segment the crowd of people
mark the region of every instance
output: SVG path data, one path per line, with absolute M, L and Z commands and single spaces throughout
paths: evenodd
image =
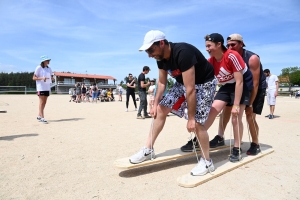
M 86 102 L 97 103 L 97 101 L 105 102 L 114 101 L 115 101 L 113 90 L 112 88 L 104 89 L 106 88 L 98 88 L 98 87 L 95 82 L 89 87 L 87 87 L 83 82 L 82 84 L 78 82 L 78 83 L 75 84 L 75 88 L 72 88 L 70 91 L 70 98 L 69 102 L 77 102 L 75 103 Z

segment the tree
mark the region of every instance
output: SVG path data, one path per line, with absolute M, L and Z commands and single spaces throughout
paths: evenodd
M 174 83 L 174 79 L 170 77 L 170 79 L 169 77 L 167 81 L 168 85 L 168 89 L 171 89 L 169 88 L 173 87 Z
M 290 90 L 292 85 L 299 85 L 300 83 L 300 67 L 294 66 L 296 67 L 292 67 L 284 68 L 281 70 L 281 76 L 287 76 L 289 78 L 290 82 L 289 87 L 289 92 Z

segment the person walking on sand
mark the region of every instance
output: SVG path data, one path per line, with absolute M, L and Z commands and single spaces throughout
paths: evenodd
M 135 88 L 136 86 L 135 79 L 133 79 L 133 76 L 130 72 L 128 79 L 126 81 L 126 87 L 127 85 L 126 94 L 126 107 L 125 112 L 128 112 L 129 99 L 130 95 L 132 97 L 135 108 L 136 111 L 137 109 L 135 94 Z
M 144 43 L 139 50 L 146 52 L 149 57 L 156 59 L 159 72 L 156 94 L 153 107 L 150 112 L 153 118 L 153 125 L 146 141 L 146 145 L 137 153 L 130 157 L 129 161 L 132 163 L 140 163 L 155 157 L 153 146 L 159 134 L 163 129 L 166 119 L 168 113 L 171 112 L 180 117 L 185 116 L 185 109 L 188 108 L 187 121 L 186 127 L 188 132 L 194 132 L 200 141 L 202 147 L 203 153 L 201 158 L 197 165 L 191 171 L 191 175 L 204 175 L 210 171 L 214 171 L 213 163 L 209 155 L 209 141 L 208 134 L 204 125 L 211 107 L 213 101 L 216 85 L 216 80 L 214 76 L 214 70 L 212 66 L 198 49 L 190 44 L 186 43 L 173 43 L 166 40 L 163 32 L 156 30 L 152 30 L 147 33 L 144 38 Z M 167 79 L 168 73 L 177 80 L 163 99 L 162 97 L 167 84 Z
M 121 101 L 122 103 L 122 97 L 123 89 L 121 85 L 122 84 L 118 85 L 118 88 L 117 88 L 119 95 L 119 97 L 118 101 Z
M 278 96 L 278 92 L 279 84 L 278 77 L 275 75 L 271 74 L 269 69 L 265 69 L 264 72 L 265 76 L 267 77 L 266 82 L 267 80 L 267 100 L 268 104 L 270 107 L 270 114 L 265 117 L 269 117 L 267 118 L 272 119 L 274 118 L 274 113 L 276 102 L 276 97 Z
M 138 80 L 138 89 L 140 101 L 140 104 L 137 115 L 137 119 L 141 119 L 150 118 L 152 117 L 148 115 L 147 110 L 147 99 L 146 86 L 147 88 L 150 84 L 150 82 L 146 83 L 145 82 L 145 74 L 148 74 L 150 70 L 151 69 L 147 66 L 144 66 L 143 69 L 142 73 L 139 75 Z M 141 113 L 143 109 L 144 113 L 144 114 L 142 117 Z
M 37 94 L 39 97 L 39 110 L 37 118 L 37 120 L 46 124 L 47 122 L 44 115 L 44 111 L 47 101 L 49 95 L 51 90 L 50 85 L 51 84 L 53 79 L 52 70 L 49 66 L 51 60 L 48 56 L 44 55 L 42 56 L 41 57 L 41 63 L 36 68 L 33 76 L 33 80 L 36 81 L 36 86 Z

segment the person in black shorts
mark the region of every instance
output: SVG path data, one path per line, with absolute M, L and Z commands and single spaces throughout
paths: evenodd
M 51 60 L 48 56 L 44 55 L 42 56 L 41 57 L 41 63 L 36 68 L 33 76 L 33 80 L 36 81 L 36 86 L 37 94 L 39 97 L 39 111 L 38 115 L 37 120 L 45 124 L 47 124 L 48 123 L 44 116 L 44 109 L 46 105 L 47 101 L 49 95 L 51 90 L 50 85 L 51 84 L 53 79 L 52 70 L 49 66 Z
M 213 163 L 209 156 L 209 140 L 207 131 L 204 125 L 208 117 L 213 100 L 217 81 L 214 75 L 214 71 L 212 66 L 198 49 L 192 45 L 187 43 L 173 43 L 166 40 L 163 32 L 156 30 L 151 30 L 145 36 L 143 46 L 138 50 L 146 52 L 148 56 L 156 59 L 159 72 L 159 77 L 157 83 L 157 88 L 153 106 L 150 113 L 153 118 L 153 122 L 152 131 L 150 132 L 145 145 L 139 152 L 130 157 L 130 163 L 139 163 L 155 157 L 153 146 L 159 134 L 163 128 L 166 120 L 167 114 L 170 112 L 180 117 L 185 117 L 187 120 L 187 132 L 194 132 L 199 140 L 202 148 L 202 156 L 199 162 L 191 171 L 191 175 L 204 175 L 209 172 L 214 171 Z M 164 92 L 167 84 L 167 78 L 168 74 L 177 80 L 165 96 L 166 97 L 162 98 Z
M 86 96 L 87 88 L 83 82 L 81 90 L 82 96 L 81 97 L 82 101 L 86 101 Z
M 258 55 L 248 50 L 244 49 L 245 45 L 242 36 L 239 34 L 231 34 L 227 39 L 227 48 L 236 51 L 240 54 L 252 73 L 253 81 L 253 90 L 252 90 L 249 102 L 249 106 L 246 106 L 245 112 L 247 121 L 252 139 L 251 145 L 247 152 L 248 155 L 257 155 L 261 151 L 259 145 L 258 137 L 259 131 L 259 127 L 256 121 L 256 114 L 261 115 L 264 103 L 265 96 L 266 92 L 266 78 L 263 71 L 263 68 Z M 228 104 L 223 110 L 223 112 L 219 121 L 219 126 L 218 135 L 214 139 L 210 141 L 210 147 L 213 148 L 224 145 L 224 132 L 227 124 L 230 118 L 230 112 L 232 105 Z
M 130 72 L 128 79 L 126 81 L 127 88 L 126 91 L 126 107 L 125 112 L 128 112 L 129 98 L 131 96 L 133 100 L 135 108 L 136 111 L 137 109 L 137 108 L 135 96 L 135 88 L 136 86 L 135 79 L 133 79 L 133 76 Z
M 241 160 L 241 150 L 240 145 L 243 133 L 243 127 L 242 118 L 243 112 L 246 106 L 249 105 L 249 101 L 252 88 L 253 88 L 252 75 L 250 71 L 240 55 L 235 51 L 228 49 L 224 46 L 224 41 L 223 36 L 217 33 L 213 33 L 205 36 L 205 41 L 206 49 L 211 57 L 207 60 L 214 66 L 214 71 L 215 75 L 218 79 L 218 82 L 223 85 L 218 91 L 215 96 L 214 101 L 207 120 L 204 126 L 208 129 L 213 123 L 216 117 L 221 111 L 228 103 L 233 105 L 230 111 L 232 118 L 232 122 L 234 138 L 234 142 L 233 146 L 229 160 L 232 162 L 236 162 Z M 183 152 L 186 145 L 180 148 Z
M 145 80 L 145 74 L 148 74 L 150 70 L 151 69 L 147 66 L 145 66 L 143 67 L 143 71 L 138 77 L 138 89 L 140 100 L 140 104 L 137 115 L 137 119 L 141 119 L 150 118 L 152 117 L 148 115 L 147 110 L 147 96 L 146 89 L 150 84 L 150 82 L 146 83 Z M 143 109 L 144 113 L 144 114 L 142 117 L 141 113 Z

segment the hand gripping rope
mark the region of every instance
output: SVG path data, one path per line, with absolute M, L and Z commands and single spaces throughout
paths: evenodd
M 200 147 L 201 153 L 202 151 L 202 157 L 203 155 L 206 166 L 208 169 L 210 174 L 213 175 L 214 175 L 211 171 L 207 163 L 207 160 L 203 152 L 201 144 L 199 139 L 196 133 L 197 132 L 190 132 L 191 142 L 192 140 L 193 146 L 193 151 L 195 152 L 196 160 L 197 158 L 197 163 L 199 162 L 198 155 L 196 151 L 195 143 L 192 138 L 192 134 L 194 134 L 197 140 Z

